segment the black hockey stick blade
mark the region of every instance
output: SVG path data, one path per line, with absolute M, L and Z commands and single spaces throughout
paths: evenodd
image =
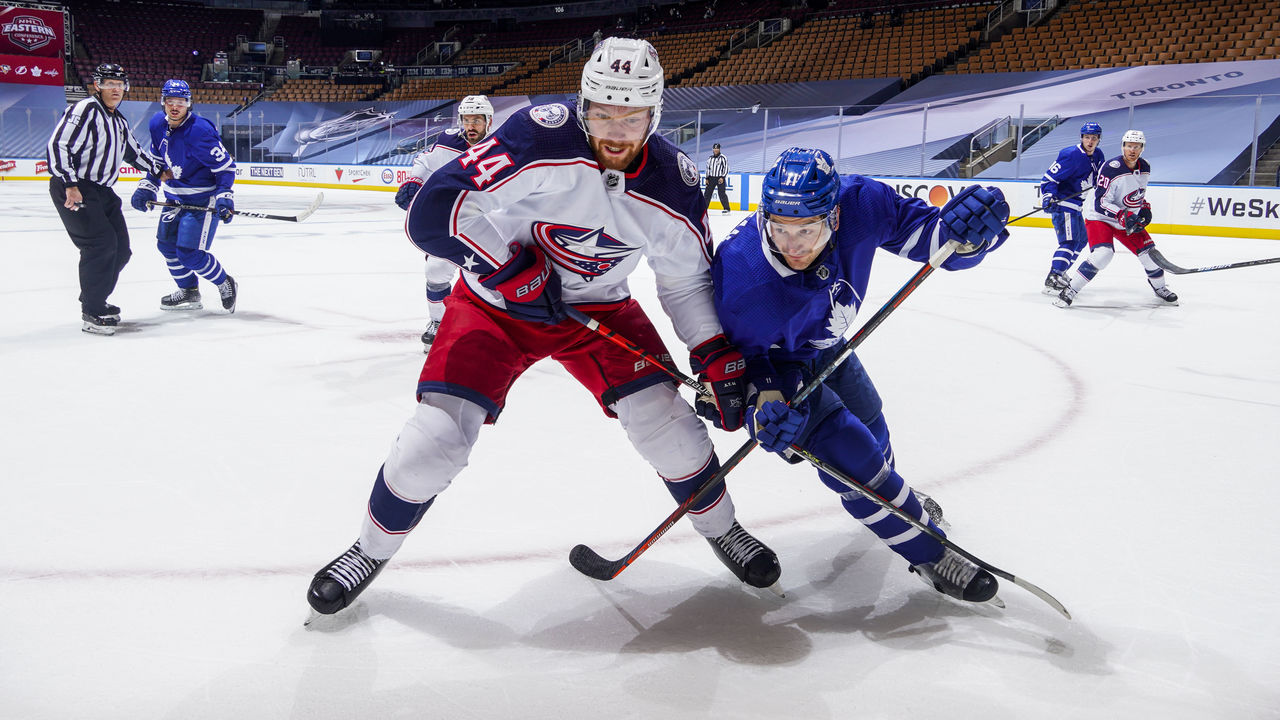
M 1068 619 L 1072 619 L 1070 613 L 1061 602 L 1038 586 L 999 568 L 973 555 L 927 525 L 896 507 L 839 470 L 813 455 L 807 450 L 797 445 L 792 445 L 790 449 L 801 456 L 816 468 L 830 475 L 887 511 L 891 513 L 992 574 L 1014 583 L 1036 596 Z
M 1152 248 L 1149 253 L 1152 260 L 1164 270 L 1173 274 L 1189 274 L 1270 264 L 1280 262 L 1280 257 L 1241 262 L 1196 268 L 1183 268 L 1171 262 L 1156 248 Z
M 306 219 L 318 209 L 323 202 L 324 196 L 322 192 L 317 194 L 311 205 L 300 213 L 292 216 L 271 214 L 254 211 L 232 210 L 233 215 L 253 218 L 294 222 L 300 222 Z M 216 209 L 210 207 L 169 202 L 147 201 L 148 205 L 156 207 L 179 208 L 194 211 L 208 212 Z

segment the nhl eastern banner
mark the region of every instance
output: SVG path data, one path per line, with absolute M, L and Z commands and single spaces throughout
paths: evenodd
M 65 27 L 62 12 L 0 5 L 0 83 L 64 85 L 63 60 L 65 45 Z

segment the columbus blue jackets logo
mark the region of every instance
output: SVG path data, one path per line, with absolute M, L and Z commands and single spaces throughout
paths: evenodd
M 1145 188 L 1137 188 L 1123 197 L 1123 202 L 1126 207 L 1133 208 L 1142 206 L 1144 204 L 1145 192 Z
M 550 128 L 556 128 L 562 126 L 567 120 L 569 115 L 567 107 L 562 104 L 555 103 L 533 107 L 529 112 L 531 118 L 540 125 Z
M 626 261 L 639 248 L 628 245 L 608 235 L 602 229 L 591 229 L 556 223 L 536 222 L 532 226 L 533 238 L 555 264 L 579 275 L 588 281 L 600 276 Z
M 699 173 L 696 166 L 688 156 L 681 151 L 677 156 L 677 162 L 679 170 L 683 179 L 687 185 L 692 186 L 698 185 L 700 180 Z

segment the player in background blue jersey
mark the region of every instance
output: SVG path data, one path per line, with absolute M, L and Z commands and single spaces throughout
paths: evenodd
M 1099 146 L 1102 130 L 1098 123 L 1086 122 L 1080 127 L 1081 143 L 1062 149 L 1054 162 L 1043 175 L 1040 185 L 1042 206 L 1050 215 L 1059 246 L 1054 252 L 1049 273 L 1045 280 L 1044 289 L 1045 294 L 1058 294 L 1068 283 L 1065 275 L 1087 242 L 1087 235 L 1082 213 L 1088 190 L 1095 185 L 1097 174 L 1105 161 L 1105 156 Z
M 191 112 L 191 90 L 185 81 L 171 78 L 162 87 L 162 111 L 155 114 L 150 122 L 151 151 L 173 176 L 164 180 L 166 199 L 180 204 L 203 206 L 209 210 L 167 208 L 162 212 L 157 233 L 157 246 L 178 289 L 161 299 L 161 309 L 170 311 L 202 309 L 198 278 L 203 278 L 217 287 L 225 310 L 235 312 L 238 284 L 209 251 L 220 221 L 228 223 L 233 219 L 234 206 L 232 186 L 235 178 L 235 162 L 222 143 L 218 131 L 210 121 Z M 153 173 L 143 179 L 131 197 L 132 207 L 146 213 L 159 190 L 160 175 Z
M 839 176 L 829 155 L 821 150 L 792 148 L 785 151 L 764 179 L 758 213 L 739 224 L 718 248 L 712 263 L 715 306 L 726 335 L 746 360 L 748 429 L 765 448 L 791 459 L 789 445 L 798 444 L 912 516 L 942 532 L 917 495 L 896 471 L 881 399 L 862 364 L 852 354 L 797 408 L 784 403 L 840 353 L 844 335 L 863 301 L 874 256 L 878 248 L 922 263 L 951 238 L 967 243 L 941 266 L 949 271 L 973 267 L 1007 238 L 1008 205 L 999 189 L 969 186 L 939 210 L 916 198 L 902 198 L 887 185 L 859 175 Z M 844 509 L 871 529 L 934 588 L 950 596 L 975 603 L 993 599 L 999 586 L 995 577 L 825 473 L 818 472 L 822 482 L 840 495 Z

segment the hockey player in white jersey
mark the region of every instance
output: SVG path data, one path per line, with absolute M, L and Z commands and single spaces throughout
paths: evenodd
M 430 147 L 420 152 L 415 158 L 407 179 L 399 188 L 395 197 L 396 205 L 407 211 L 418 191 L 429 175 L 492 133 L 494 111 L 491 103 L 484 94 L 463 97 L 457 108 L 457 127 L 445 130 Z M 425 267 L 425 281 L 429 312 L 429 323 L 421 338 L 425 352 L 429 352 L 444 314 L 444 301 L 450 293 L 457 269 L 449 261 L 427 255 Z
M 1107 267 L 1114 256 L 1113 242 L 1118 241 L 1137 256 L 1146 273 L 1149 284 L 1157 297 L 1166 303 L 1178 304 L 1178 297 L 1167 285 L 1164 271 L 1149 255 L 1156 245 L 1145 228 L 1152 218 L 1151 206 L 1145 197 L 1151 167 L 1141 156 L 1145 148 L 1145 134 L 1139 130 L 1129 130 L 1123 135 L 1121 155 L 1104 164 L 1098 175 L 1092 202 L 1086 205 L 1085 217 L 1090 251 L 1088 256 L 1070 276 L 1070 283 L 1061 290 L 1054 302 L 1057 307 L 1069 307 L 1077 295 L 1097 274 Z
M 684 501 L 720 467 L 705 426 L 663 372 L 566 317 L 566 305 L 582 310 L 659 358 L 668 356 L 659 335 L 628 289 L 627 277 L 644 256 L 656 276 L 658 296 L 681 341 L 691 350 L 691 364 L 716 395 L 717 423 L 731 430 L 742 424 L 742 355 L 725 339 L 713 305 L 710 270 L 711 246 L 696 164 L 655 132 L 660 118 L 663 75 L 656 51 L 643 40 L 608 38 L 595 48 L 585 66 L 576 110 L 559 103 L 526 108 L 511 116 L 496 132 L 429 176 L 409 209 L 406 227 L 411 241 L 429 255 L 448 259 L 464 271 L 419 378 L 417 406 L 376 476 L 358 542 L 314 575 L 307 598 L 314 611 L 330 615 L 349 605 L 382 569 L 437 497 L 465 467 L 482 425 L 498 420 L 513 382 L 538 359 L 553 357 L 595 396 L 606 416 L 617 417 L 636 451 L 652 466 L 677 501 Z M 737 523 L 731 498 L 722 485 L 692 507 L 691 522 L 737 579 L 756 587 L 770 587 L 781 575 L 776 555 Z M 611 494 L 617 490 L 592 477 L 594 493 Z

